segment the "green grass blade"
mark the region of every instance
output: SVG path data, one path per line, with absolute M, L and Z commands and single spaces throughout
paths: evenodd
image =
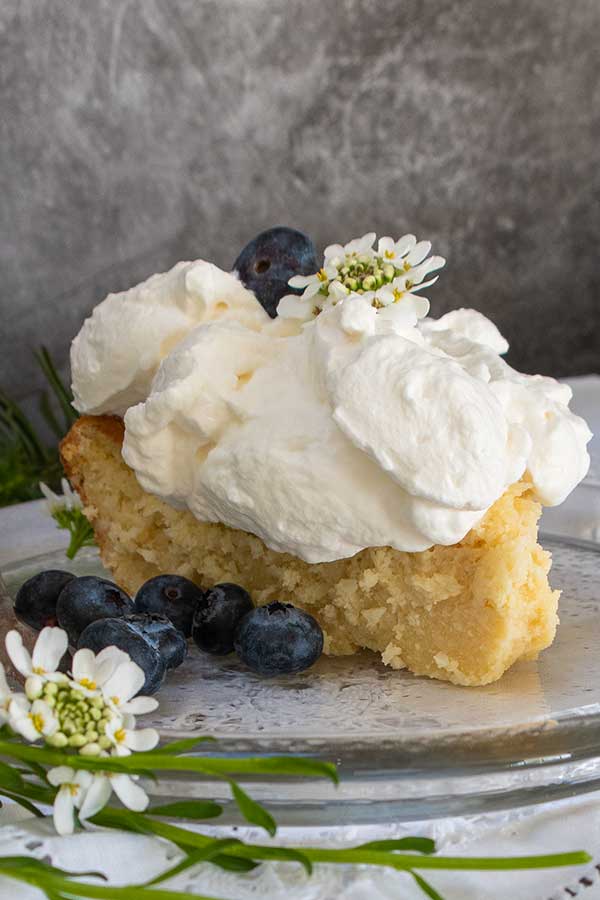
M 404 851 L 408 850 L 415 851 L 428 855 L 434 853 L 436 848 L 434 841 L 428 838 L 411 836 L 406 838 L 397 839 L 373 841 L 358 846 L 354 849 L 367 849 L 389 851 Z
M 151 807 L 146 812 L 147 815 L 163 817 L 191 819 L 197 821 L 220 816 L 224 809 L 218 804 L 211 801 L 177 801 L 172 803 Z
M 147 887 L 161 883 L 200 863 L 209 861 L 221 854 L 221 852 L 231 846 L 240 842 L 235 839 L 224 838 L 226 839 L 215 840 L 203 849 L 193 850 L 182 860 L 172 867 L 144 884 Z
M 426 896 L 430 898 L 430 900 L 444 900 L 441 894 L 435 890 L 436 889 L 417 873 L 413 871 L 411 874 L 418 885 Z
M 246 820 L 251 824 L 257 825 L 265 829 L 272 838 L 276 834 L 277 828 L 275 821 L 268 811 L 246 794 L 240 786 L 233 781 L 231 781 L 230 785 L 233 796 L 240 811 Z
M 68 431 L 71 426 L 78 416 L 72 405 L 72 396 L 70 391 L 65 387 L 46 347 L 42 346 L 36 353 L 37 360 L 47 380 L 62 411 L 64 419 L 64 432 Z

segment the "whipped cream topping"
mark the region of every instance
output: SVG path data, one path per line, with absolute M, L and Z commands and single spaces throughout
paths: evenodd
M 519 374 L 501 358 L 508 345 L 494 325 L 476 310 L 458 309 L 437 320 L 424 318 L 413 298 L 376 309 L 371 297 L 343 296 L 309 321 L 269 317 L 235 276 L 202 262 L 182 263 L 125 293 L 108 297 L 85 323 L 72 348 L 73 389 L 80 412 L 125 415 L 123 457 L 146 490 L 208 522 L 217 522 L 257 534 L 269 547 L 314 563 L 346 558 L 369 546 L 389 546 L 409 552 L 459 541 L 508 487 L 528 471 L 539 499 L 546 505 L 559 504 L 585 475 L 590 461 L 585 447 L 591 435 L 584 421 L 568 410 L 571 391 L 551 378 Z
M 251 330 L 259 330 L 270 322 L 268 315 L 234 276 L 205 261 L 187 262 L 181 261 L 168 272 L 154 275 L 138 285 L 124 292 L 111 294 L 95 308 L 72 343 L 71 358 L 74 405 L 78 411 L 93 414 L 112 413 L 122 416 L 131 405 L 146 399 L 160 362 L 193 328 L 201 323 L 217 319 L 238 321 Z

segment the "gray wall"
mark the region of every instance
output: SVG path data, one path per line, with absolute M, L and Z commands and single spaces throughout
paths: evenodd
M 167 0 L 0 0 L 1 180 L 1 323 L 0 383 L 18 395 L 29 398 L 40 380 L 29 351 L 44 341 L 64 366 L 69 342 L 92 307 L 110 290 L 120 290 L 181 258 L 204 256 L 228 267 L 243 243 L 269 224 L 291 224 L 309 232 L 320 246 L 371 230 L 396 235 L 412 229 L 450 260 L 431 296 L 435 316 L 456 305 L 471 305 L 493 316 L 512 343 L 510 360 L 522 369 L 562 375 L 600 369 L 600 52 L 600 0 Z

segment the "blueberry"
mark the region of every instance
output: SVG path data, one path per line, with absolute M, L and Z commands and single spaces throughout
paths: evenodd
M 157 613 L 165 616 L 171 621 L 173 625 L 187 637 L 191 635 L 193 613 L 197 604 L 203 596 L 202 590 L 186 577 L 166 574 L 153 577 L 142 585 L 135 597 L 135 611 Z
M 154 613 L 137 613 L 125 617 L 125 621 L 138 633 L 148 641 L 163 657 L 167 669 L 176 668 L 184 661 L 187 651 L 187 643 L 184 635 L 174 627 L 172 623 L 167 617 Z
M 88 648 L 96 653 L 108 646 L 116 646 L 128 655 L 143 671 L 145 675 L 145 681 L 139 693 L 146 695 L 156 693 L 161 686 L 166 672 L 166 666 L 165 661 L 157 649 L 150 644 L 148 640 L 132 627 L 131 623 L 121 618 L 104 618 L 89 624 L 82 633 L 77 644 L 77 649 Z
M 271 676 L 299 672 L 311 666 L 321 655 L 323 648 L 323 635 L 320 625 L 312 616 L 288 603 L 274 602 L 267 605 L 257 608 L 247 614 L 240 623 L 235 634 L 235 649 L 242 661 L 254 671 L 262 675 Z
M 135 611 L 132 599 L 113 582 L 94 576 L 82 576 L 71 581 L 62 589 L 57 602 L 57 617 L 59 625 L 68 632 L 70 644 L 76 645 L 80 635 L 87 626 L 99 619 L 120 617 Z
M 24 623 L 37 630 L 57 624 L 56 611 L 57 600 L 60 593 L 67 584 L 76 577 L 70 573 L 59 570 L 49 570 L 38 573 L 26 581 L 20 588 L 16 596 L 14 607 L 15 614 Z
M 192 631 L 192 638 L 200 649 L 211 654 L 224 655 L 234 651 L 234 633 L 241 619 L 254 607 L 249 593 L 240 586 L 230 583 L 222 583 L 215 586 L 205 593 L 197 605 L 193 620 Z
M 238 273 L 243 284 L 252 291 L 271 318 L 275 318 L 277 314 L 277 306 L 282 296 L 300 291 L 289 287 L 288 282 L 293 275 L 311 275 L 319 270 L 314 244 L 305 234 L 292 228 L 277 226 L 261 233 L 246 245 L 237 258 L 233 267 Z

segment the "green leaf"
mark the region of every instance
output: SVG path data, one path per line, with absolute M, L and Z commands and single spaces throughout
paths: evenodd
M 244 818 L 250 823 L 264 828 L 272 838 L 276 833 L 277 827 L 274 819 L 263 807 L 247 795 L 239 785 L 232 781 L 230 784 L 232 794 Z
M 22 447 L 30 461 L 42 465 L 46 463 L 48 457 L 48 453 L 30 421 L 19 405 L 9 398 L 4 392 L 0 390 L 0 426 L 4 432 L 11 436 Z
M 435 842 L 429 838 L 421 837 L 404 837 L 406 838 L 397 839 L 374 841 L 359 845 L 354 849 L 367 849 L 387 851 L 416 851 L 425 854 L 430 854 L 435 853 Z
M 95 757 L 73 754 L 57 748 L 41 747 L 25 744 L 18 741 L 6 741 L 0 740 L 0 755 L 20 760 L 21 762 L 34 763 L 41 766 L 56 766 L 65 765 L 78 769 L 85 769 L 91 771 L 114 771 L 131 774 L 141 774 L 147 777 L 153 777 L 152 767 L 148 765 L 137 766 L 136 757 L 143 754 L 136 754 L 129 757 Z
M 308 874 L 311 875 L 313 871 L 313 866 L 310 859 L 301 849 L 285 847 L 275 847 L 265 846 L 266 858 L 271 861 L 288 861 L 300 863 Z
M 46 347 L 42 346 L 39 351 L 35 354 L 38 362 L 53 392 L 54 396 L 59 404 L 63 413 L 65 427 L 65 433 L 79 416 L 72 405 L 73 398 L 71 393 L 64 385 L 55 367 L 49 352 Z
M 258 867 L 260 863 L 244 857 L 239 857 L 223 854 L 210 859 L 210 863 L 226 871 L 242 873 L 246 873 L 251 871 Z
M 63 427 L 59 422 L 47 392 L 43 391 L 41 392 L 39 406 L 40 412 L 46 423 L 58 441 L 63 437 L 65 432 Z
M 2 795 L 16 803 L 31 813 L 38 818 L 46 818 L 45 814 L 32 803 L 24 797 L 16 793 L 11 793 L 8 791 L 1 791 Z
M 46 771 L 44 767 L 33 761 L 29 761 L 26 765 L 26 769 L 19 771 L 25 772 L 27 771 L 35 775 L 46 785 Z
M 49 887 L 40 885 L 40 889 L 44 894 L 48 900 L 65 900 L 65 894 L 60 893 Z
M 178 740 L 167 743 L 158 747 L 148 753 L 163 754 L 176 754 L 186 753 L 194 749 L 199 743 L 210 742 L 216 742 L 216 739 L 210 736 L 201 736 L 192 738 Z
M 337 768 L 334 764 L 310 758 L 286 756 L 274 756 L 272 757 L 251 757 L 233 760 L 207 759 L 207 763 L 217 767 L 220 771 L 226 767 L 229 773 L 267 774 L 305 777 L 314 776 L 327 778 L 337 785 L 339 781 Z
M 239 840 L 226 838 L 226 839 L 215 840 L 204 848 L 190 851 L 185 858 L 169 869 L 147 882 L 143 885 L 147 887 L 161 883 L 200 863 L 212 860 L 215 856 L 219 856 L 221 851 L 233 845 L 242 843 Z
M 59 876 L 63 878 L 95 877 L 105 881 L 107 880 L 105 875 L 100 872 L 91 870 L 87 871 L 70 872 L 43 861 L 34 857 L 26 856 L 4 856 L 0 858 L 0 871 L 4 871 L 9 869 L 18 870 L 29 870 L 43 873 L 47 875 Z
M 411 871 L 412 876 L 425 895 L 434 900 L 444 900 L 444 898 L 424 878 L 415 872 Z
M 0 761 L 0 787 L 15 791 L 20 791 L 23 785 L 23 779 L 15 767 L 11 766 L 4 762 Z
M 211 801 L 177 801 L 172 803 L 152 807 L 147 810 L 145 814 L 156 816 L 200 820 L 217 817 L 221 815 L 223 810 L 222 806 Z

